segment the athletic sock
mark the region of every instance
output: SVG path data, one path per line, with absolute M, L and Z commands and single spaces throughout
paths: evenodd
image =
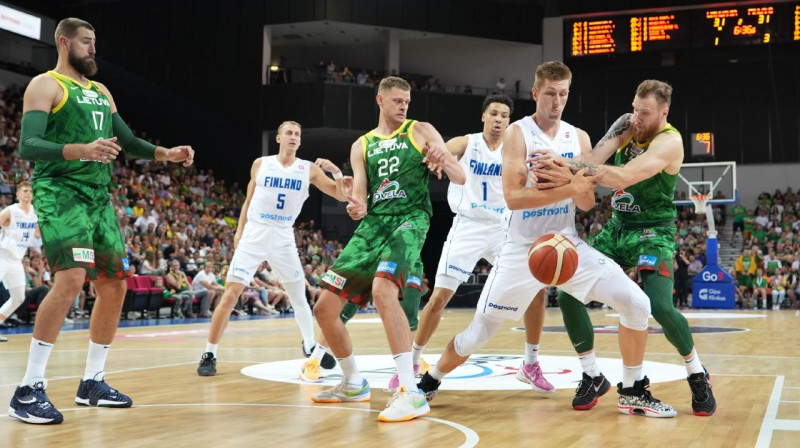
M 597 364 L 596 359 L 595 352 L 591 351 L 588 355 L 580 356 L 579 358 L 583 372 L 587 373 L 590 377 L 594 378 L 602 374 Z
M 42 341 L 32 338 L 30 348 L 28 362 L 25 375 L 22 381 L 21 385 L 26 386 L 32 386 L 35 381 L 31 381 L 34 380 L 45 378 L 45 372 L 48 360 L 53 348 L 53 344 Z
M 363 377 L 361 376 L 357 366 L 355 358 L 353 354 L 352 354 L 344 358 L 337 358 L 340 368 L 341 368 L 346 380 L 349 384 L 356 385 L 361 385 L 363 381 Z
M 439 381 L 441 381 L 446 375 L 446 373 L 441 372 L 437 369 L 438 365 L 433 365 L 429 370 L 428 374 L 435 379 Z
M 688 360 L 684 359 L 685 364 L 688 375 L 699 373 L 703 373 L 704 371 L 703 367 L 700 361 L 699 356 L 695 350 L 694 355 Z
M 110 346 L 111 345 L 99 344 L 90 341 L 86 365 L 83 380 L 91 380 L 102 381 L 104 378 L 104 370 Z
M 327 350 L 327 347 L 322 346 L 321 344 L 317 344 L 314 349 L 310 357 L 310 359 L 315 359 L 321 361 L 325 354 Z
M 525 364 L 527 365 L 532 364 L 538 361 L 539 344 L 531 344 L 527 342 L 525 344 Z
M 412 345 L 412 361 L 415 366 L 420 364 L 420 360 L 423 352 L 426 346 L 424 345 L 417 345 L 415 341 Z
M 414 391 L 417 389 L 413 371 L 412 356 L 411 352 L 405 352 L 394 355 L 394 359 L 396 366 L 400 386 L 409 391 Z
M 623 388 L 629 388 L 634 386 L 635 381 L 638 381 L 642 379 L 642 365 L 636 366 L 629 366 L 623 365 L 623 379 L 622 384 Z
M 214 358 L 218 357 L 217 356 L 218 344 L 213 344 L 207 341 L 205 353 L 206 352 L 212 353 Z

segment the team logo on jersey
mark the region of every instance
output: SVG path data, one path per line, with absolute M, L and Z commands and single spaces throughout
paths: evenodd
M 638 146 L 635 141 L 632 140 L 630 144 L 625 148 L 623 153 L 625 157 L 629 160 L 633 159 L 637 157 L 643 153 L 645 149 Z
M 393 138 L 391 139 L 378 141 L 377 148 L 372 149 L 368 152 L 368 156 L 371 156 L 375 154 L 380 154 L 384 152 L 397 150 L 402 149 L 408 149 L 408 145 L 406 141 L 401 139 L 399 142 L 397 138 Z
M 342 289 L 346 282 L 346 278 L 343 277 L 337 274 L 332 270 L 328 270 L 322 277 L 322 281 L 323 281 L 338 289 Z
M 380 185 L 378 189 L 373 196 L 373 202 L 378 202 L 380 201 L 398 198 L 407 198 L 405 191 L 400 189 L 399 183 L 395 181 L 391 181 L 386 177 Z
M 634 197 L 632 194 L 628 193 L 623 190 L 617 190 L 612 197 L 611 202 L 612 207 L 616 210 L 621 212 L 641 213 L 641 207 L 634 203 Z
M 399 226 L 394 230 L 397 231 L 404 230 L 408 229 L 412 229 L 413 228 L 413 224 L 408 221 L 405 221 Z
M 640 240 L 644 240 L 657 238 L 658 237 L 657 233 L 656 233 L 650 229 L 643 229 L 641 233 L 638 238 Z
M 83 89 L 82 92 L 85 96 L 92 98 L 97 98 L 98 96 L 97 92 L 93 91 L 94 90 Z
M 79 262 L 83 262 L 94 263 L 94 259 L 95 255 L 93 249 L 83 248 L 73 248 L 72 251 L 73 256 L 73 260 Z

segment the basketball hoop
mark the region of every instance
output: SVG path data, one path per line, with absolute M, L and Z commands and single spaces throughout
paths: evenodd
M 694 204 L 696 214 L 706 214 L 707 206 L 707 202 L 709 198 L 709 194 L 692 194 L 691 199 Z

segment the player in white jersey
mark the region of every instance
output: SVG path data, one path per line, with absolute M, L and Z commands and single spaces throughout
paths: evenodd
M 641 373 L 650 311 L 649 299 L 616 263 L 588 245 L 579 238 L 575 226 L 575 206 L 585 210 L 594 206 L 594 185 L 603 175 L 588 176 L 585 169 L 570 175 L 570 183 L 547 190 L 538 190 L 530 181 L 527 161 L 539 150 L 551 150 L 565 158 L 578 157 L 592 148 L 585 132 L 560 120 L 568 98 L 571 75 L 570 68 L 558 61 L 544 63 L 538 67 L 532 92 L 537 112 L 510 125 L 504 137 L 503 166 L 503 190 L 507 205 L 507 237 L 497 261 L 482 292 L 474 318 L 466 330 L 455 336 L 438 362 L 423 378 L 419 386 L 431 399 L 435 395 L 442 378 L 465 361 L 500 329 L 505 319 L 519 319 L 531 302 L 532 295 L 546 286 L 533 277 L 528 270 L 528 250 L 535 240 L 547 233 L 559 233 L 569 238 L 577 247 L 579 266 L 574 276 L 559 287 L 585 303 L 594 300 L 608 304 L 620 312 L 619 341 L 624 367 L 623 381 L 617 388 L 631 390 L 635 383 L 641 386 L 641 394 L 634 397 L 620 396 L 619 412 L 659 417 L 671 417 L 677 414 L 673 408 L 653 398 L 645 388 L 649 382 Z M 563 163 L 549 160 L 550 168 L 562 172 L 569 170 Z M 611 386 L 606 380 L 597 386 L 604 394 Z
M 303 338 L 303 352 L 309 357 L 315 345 L 312 313 L 305 296 L 304 276 L 297 249 L 293 225 L 308 195 L 309 182 L 324 193 L 341 201 L 347 201 L 341 186 L 346 180 L 339 169 L 328 160 L 320 159 L 313 163 L 296 157 L 296 153 L 301 143 L 301 127 L 297 122 L 287 121 L 279 126 L 276 140 L 280 147 L 278 155 L 257 158 L 251 168 L 251 177 L 234 240 L 235 253 L 229 267 L 223 296 L 213 314 L 207 345 L 197 371 L 200 376 L 213 376 L 216 372 L 216 352 L 234 306 L 245 287 L 250 284 L 260 264 L 266 260 L 278 278 L 285 287 Z M 336 360 L 328 354 L 328 359 L 323 359 L 322 367 L 333 368 Z M 324 170 L 333 174 L 335 182 L 325 175 Z
M 503 243 L 505 231 L 503 215 L 506 205 L 502 190 L 502 146 L 503 134 L 508 126 L 513 109 L 513 101 L 505 95 L 489 95 L 484 99 L 481 119 L 483 123 L 483 132 L 453 138 L 447 142 L 448 150 L 459 159 L 459 163 L 467 174 L 465 185 L 450 183 L 448 191 L 448 201 L 451 209 L 455 214 L 451 228 L 443 247 L 432 294 L 422 313 L 412 348 L 412 356 L 415 373 L 425 373 L 427 369 L 421 356 L 426 345 L 438 327 L 444 309 L 452 298 L 459 286 L 469 278 L 476 263 L 482 258 L 494 265 Z M 525 314 L 526 342 L 526 358 L 518 372 L 518 379 L 530 384 L 534 390 L 545 393 L 555 392 L 555 388 L 544 378 L 538 360 L 539 339 L 542 329 L 546 304 L 543 291 L 536 296 L 533 304 Z M 396 374 L 389 383 L 389 390 L 397 387 L 398 382 Z
M 22 264 L 22 259 L 35 236 L 40 237 L 38 226 L 38 218 L 33 208 L 32 203 L 33 194 L 30 182 L 24 181 L 18 184 L 16 194 L 18 202 L 7 207 L 0 212 L 0 227 L 3 231 L 0 235 L 0 278 L 10 294 L 10 298 L 0 307 L 0 323 L 4 323 L 25 300 L 25 275 Z M 0 336 L 0 343 L 8 340 L 4 337 Z

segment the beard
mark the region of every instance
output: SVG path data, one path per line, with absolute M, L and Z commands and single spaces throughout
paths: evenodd
M 88 56 L 82 59 L 76 56 L 70 51 L 68 55 L 68 61 L 73 68 L 84 77 L 90 77 L 96 74 L 98 69 L 97 64 L 93 57 L 94 56 Z

